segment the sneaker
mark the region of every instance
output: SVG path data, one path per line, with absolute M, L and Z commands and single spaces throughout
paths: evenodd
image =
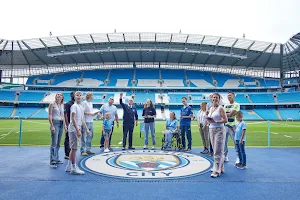
M 148 149 L 148 146 L 146 145 L 144 145 L 143 149 Z
M 214 153 L 210 152 L 206 155 L 211 156 L 213 156 L 213 154 Z
M 109 149 L 105 149 L 104 152 L 107 153 L 111 151 Z
M 109 150 L 112 151 L 113 151 L 113 149 L 109 147 Z
M 85 153 L 90 154 L 95 154 L 95 153 L 91 151 L 88 151 Z
M 51 168 L 56 169 L 57 167 L 56 163 L 51 163 L 50 166 Z
M 185 152 L 191 152 L 192 150 L 188 148 L 188 149 L 185 150 Z
M 69 160 L 69 156 L 65 156 L 64 159 Z
M 229 162 L 229 159 L 227 155 L 224 160 L 224 162 Z
M 233 165 L 237 168 L 240 164 L 241 163 L 236 163 Z
M 85 152 L 82 152 L 81 155 L 82 156 L 86 156 L 89 155 Z
M 216 172 L 213 172 L 211 175 L 212 178 L 216 178 L 220 175 Z
M 242 164 L 238 164 L 237 167 L 239 169 L 246 169 L 247 167 L 247 166 Z
M 155 146 L 152 146 L 152 150 L 155 150 L 156 149 Z
M 103 146 L 102 144 L 100 147 L 101 149 L 105 147 Z
M 59 160 L 58 161 L 57 159 L 56 164 L 63 164 L 63 161 Z
M 127 149 L 125 148 L 124 146 L 122 149 L 123 151 Z
M 208 149 L 203 150 L 205 151 L 199 152 L 202 154 L 208 154 L 209 153 Z
M 130 147 L 127 149 L 131 150 L 135 150 L 135 148 L 134 147 Z
M 84 175 L 85 173 L 85 172 L 81 170 L 76 166 L 76 168 L 75 169 L 71 169 L 70 173 L 76 175 Z
M 71 170 L 71 166 L 69 165 L 67 165 L 65 169 L 66 172 L 70 172 Z
M 240 160 L 238 156 L 236 159 L 236 162 L 234 163 L 240 163 Z

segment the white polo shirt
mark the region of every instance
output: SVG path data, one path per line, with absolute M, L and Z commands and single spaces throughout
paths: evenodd
M 82 103 L 84 110 L 84 112 L 89 113 L 93 113 L 93 103 L 91 102 L 85 101 Z M 93 117 L 95 116 L 88 115 L 84 115 L 85 121 L 86 122 L 93 122 Z

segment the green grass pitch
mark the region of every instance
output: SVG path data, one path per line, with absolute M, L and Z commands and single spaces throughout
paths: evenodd
M 278 121 L 270 123 L 271 146 L 276 147 L 300 147 L 300 122 L 287 122 L 283 121 L 281 122 Z M 47 120 L 23 120 L 22 127 L 22 145 L 29 145 L 40 146 L 44 145 L 49 146 L 50 142 L 50 137 L 49 124 Z M 261 121 L 253 122 L 247 121 L 247 130 L 246 135 L 247 137 L 246 146 L 261 147 L 268 147 L 268 121 Z M 18 145 L 19 140 L 20 120 L 0 120 L 0 145 Z M 202 147 L 202 143 L 196 121 L 192 121 L 192 147 Z M 120 127 L 115 129 L 112 140 L 112 146 L 117 147 L 121 147 L 122 135 L 122 122 L 120 122 Z M 101 128 L 101 121 L 94 121 L 94 131 L 93 146 L 98 147 L 100 138 Z M 157 147 L 161 147 L 162 130 L 163 132 L 165 126 L 163 121 L 156 121 L 156 135 Z M 138 147 L 142 147 L 144 143 L 144 136 L 140 137 L 140 130 L 139 126 L 134 129 L 133 146 Z M 149 133 L 149 146 L 151 146 L 151 137 Z M 232 140 L 230 141 L 228 146 L 233 146 Z M 61 143 L 63 147 L 64 134 Z

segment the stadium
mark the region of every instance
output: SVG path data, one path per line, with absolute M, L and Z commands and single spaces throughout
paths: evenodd
M 20 150 L 14 146 L 32 146 L 34 150 L 25 150 L 34 155 L 33 151 L 41 151 L 46 156 L 50 144 L 48 114 L 49 103 L 53 102 L 57 93 L 62 91 L 65 103 L 69 102 L 71 91 L 93 92 L 94 96 L 93 104 L 96 111 L 112 97 L 118 109 L 119 118 L 122 119 L 123 111 L 119 103 L 120 92 L 124 94 L 126 99 L 133 98 L 136 106 L 140 122 L 142 122 L 142 110 L 147 99 L 151 99 L 155 105 L 156 113 L 156 135 L 158 143 L 161 141 L 164 121 L 172 111 L 179 117 L 182 105 L 181 98 L 186 97 L 195 114 L 199 111 L 201 102 L 209 102 L 209 95 L 218 92 L 222 97 L 222 103 L 228 103 L 227 95 L 229 91 L 235 93 L 235 101 L 239 103 L 247 125 L 247 144 L 251 164 L 248 178 L 241 177 L 244 172 L 230 177 L 223 176 L 225 180 L 214 183 L 220 185 L 222 181 L 235 182 L 254 182 L 270 188 L 277 180 L 290 181 L 299 186 L 295 178 L 279 171 L 283 164 L 279 160 L 295 166 L 297 161 L 286 161 L 284 158 L 295 155 L 300 143 L 299 129 L 300 125 L 300 33 L 293 36 L 284 44 L 218 36 L 176 33 L 136 32 L 120 33 L 119 32 L 80 35 L 54 36 L 42 38 L 15 40 L 0 39 L 0 62 L 1 76 L 0 105 L 0 145 L 5 147 L 0 148 L 3 155 L 7 153 L 6 148 L 17 156 Z M 20 179 L 25 182 L 47 180 L 62 181 L 71 179 L 65 175 L 56 179 L 52 170 L 48 176 L 41 174 L 24 176 Z M 198 155 L 202 145 L 196 120 L 192 120 L 193 153 Z M 119 182 L 107 176 L 94 177 L 94 173 L 90 173 L 84 178 L 79 177 L 76 181 L 102 183 Z M 93 147 L 101 157 L 99 144 L 101 121 L 95 118 Z M 112 145 L 117 152 L 121 147 L 122 131 L 120 127 L 113 132 Z M 140 134 L 140 127 L 134 129 L 134 147 L 142 149 L 144 139 Z M 210 179 L 196 176 L 184 179 L 195 188 L 195 184 L 206 182 L 213 184 Z M 276 166 L 277 172 L 266 172 L 267 167 L 260 171 L 254 166 L 260 163 Z M 278 161 L 269 162 L 270 157 L 277 156 Z M 3 171 L 10 165 L 2 162 Z M 231 148 L 230 153 L 233 158 L 235 148 Z M 83 163 L 82 168 L 89 172 L 88 167 Z M 228 166 L 228 174 L 233 173 L 233 169 Z M 126 182 L 120 181 L 121 187 L 125 188 Z M 12 177 L 6 174 L 6 179 L 11 181 Z M 37 154 L 38 159 L 44 159 L 41 154 Z M 88 162 L 79 156 L 80 162 Z M 271 186 L 263 185 L 269 180 Z M 229 146 L 234 147 L 233 143 L 229 140 Z M 44 163 L 37 166 L 48 167 Z M 192 195 L 187 199 L 198 198 Z M 259 177 L 259 173 L 268 173 Z M 270 194 L 270 199 L 277 199 Z M 289 187 L 286 183 L 282 188 Z M 63 146 L 63 138 L 60 145 Z M 132 185 L 138 184 L 133 181 Z

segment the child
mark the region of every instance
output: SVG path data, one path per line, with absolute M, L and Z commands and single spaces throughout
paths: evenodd
M 103 121 L 102 132 L 104 139 L 105 137 L 104 147 L 104 151 L 105 153 L 110 152 L 109 147 L 108 149 L 109 145 L 109 141 L 110 135 L 112 131 L 112 123 L 111 116 L 109 112 L 108 111 L 105 115 L 105 119 Z
M 165 135 L 165 143 L 163 145 L 162 149 L 166 149 L 167 147 L 171 145 L 172 137 L 173 137 L 173 133 L 177 132 L 178 130 L 178 122 L 176 118 L 176 116 L 174 112 L 170 112 L 170 119 L 167 119 L 166 121 L 166 125 L 164 133 Z
M 240 111 L 238 111 L 236 115 L 236 120 L 237 118 L 238 123 L 236 127 L 235 138 L 234 137 L 235 143 L 235 147 L 239 157 L 240 163 L 237 163 L 236 166 L 239 169 L 246 169 L 246 157 L 245 150 L 246 132 L 246 125 L 244 121 L 243 120 L 243 113 Z
M 68 128 L 69 138 L 69 142 L 71 150 L 69 156 L 69 162 L 67 166 L 66 167 L 66 172 L 70 172 L 72 174 L 78 174 L 83 175 L 84 171 L 80 170 L 76 165 L 76 153 L 78 146 L 78 139 L 80 142 L 80 139 L 79 139 L 82 135 L 81 130 L 82 132 L 82 126 L 84 126 L 88 136 L 90 136 L 90 132 L 85 123 L 84 118 L 84 109 L 81 104 L 82 98 L 82 93 L 78 91 L 76 92 L 75 93 L 75 102 L 71 107 L 70 115 L 71 117 L 71 121 Z

